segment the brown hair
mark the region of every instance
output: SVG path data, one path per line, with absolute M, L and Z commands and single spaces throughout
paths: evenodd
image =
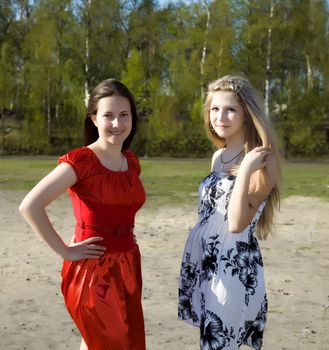
M 106 79 L 97 85 L 90 96 L 87 108 L 87 117 L 85 118 L 84 129 L 84 145 L 86 146 L 96 141 L 99 136 L 97 128 L 92 121 L 91 116 L 97 113 L 97 109 L 99 100 L 105 97 L 114 96 L 121 96 L 126 98 L 129 100 L 131 109 L 132 117 L 132 128 L 130 133 L 123 143 L 122 150 L 128 149 L 133 139 L 136 132 L 137 127 L 138 117 L 136 105 L 135 100 L 132 94 L 129 90 L 124 84 L 117 80 L 113 79 Z
M 280 204 L 280 198 L 279 183 L 281 179 L 281 171 L 279 159 L 279 153 L 273 128 L 270 120 L 263 109 L 263 105 L 258 96 L 255 90 L 246 78 L 239 76 L 227 75 L 213 82 L 209 86 L 204 108 L 204 121 L 207 134 L 211 141 L 219 148 L 225 147 L 225 139 L 219 137 L 213 129 L 210 122 L 210 108 L 213 94 L 220 91 L 231 92 L 236 95 L 245 115 L 246 120 L 245 125 L 245 154 L 254 148 L 260 146 L 271 149 L 271 153 L 276 157 L 278 165 L 277 181 L 269 194 L 267 204 L 257 226 L 257 236 L 261 239 L 266 239 L 272 225 L 273 220 L 274 208 L 278 208 Z M 266 182 L 265 171 L 258 171 L 257 185 Z M 236 173 L 238 168 L 232 169 Z

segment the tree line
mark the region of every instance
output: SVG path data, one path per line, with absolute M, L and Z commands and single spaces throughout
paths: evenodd
M 0 0 L 0 147 L 2 153 L 41 153 L 56 154 L 81 146 L 85 113 L 85 100 L 92 89 L 102 80 L 113 77 L 125 82 L 136 97 L 140 120 L 139 131 L 132 147 L 141 155 L 156 156 L 206 156 L 213 150 L 203 131 L 202 108 L 205 92 L 210 82 L 226 74 L 237 73 L 248 77 L 264 99 L 266 110 L 273 121 L 284 157 L 324 157 L 329 155 L 329 36 L 328 3 L 324 0 L 220 0 L 178 1 L 162 3 L 151 0 Z

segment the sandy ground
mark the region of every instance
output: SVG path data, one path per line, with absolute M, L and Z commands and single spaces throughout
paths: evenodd
M 283 201 L 281 211 L 277 216 L 275 233 L 267 241 L 261 243 L 266 272 L 270 309 L 263 350 L 286 350 L 319 350 L 329 349 L 329 244 L 328 240 L 329 214 L 329 203 L 313 198 L 291 197 Z M 61 261 L 31 230 L 19 215 L 17 208 L 25 193 L 17 191 L 0 191 L 0 222 L 1 226 L 0 245 L 0 349 L 12 350 L 25 349 L 33 350 L 54 349 L 59 350 L 79 348 L 80 337 L 64 306 L 60 289 L 60 277 Z M 198 330 L 189 326 L 183 322 L 177 320 L 177 280 L 182 252 L 188 232 L 196 221 L 196 203 L 190 206 L 154 209 L 146 207 L 137 215 L 136 230 L 143 258 L 143 278 L 144 282 L 143 299 L 146 326 L 147 350 L 198 350 Z M 49 214 L 54 224 L 65 240 L 69 240 L 72 234 L 73 220 L 67 195 L 63 196 L 49 207 Z

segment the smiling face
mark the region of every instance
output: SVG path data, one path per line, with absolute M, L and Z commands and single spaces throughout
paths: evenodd
M 126 97 L 114 95 L 112 96 L 102 98 L 98 101 L 96 114 L 92 115 L 91 117 L 96 127 L 97 127 L 100 141 L 104 141 L 114 145 L 122 146 L 123 142 L 129 135 L 132 129 L 132 116 L 130 102 Z
M 213 93 L 213 94 L 210 106 L 210 122 L 217 135 L 222 138 L 226 140 L 226 143 L 229 139 L 243 142 L 244 138 L 244 125 L 245 117 L 243 109 L 238 100 L 237 96 L 233 92 L 221 91 Z

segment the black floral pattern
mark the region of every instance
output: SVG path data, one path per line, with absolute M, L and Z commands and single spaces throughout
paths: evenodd
M 178 315 L 180 319 L 191 319 L 195 322 L 198 322 L 198 317 L 194 311 L 192 306 L 191 299 L 193 291 L 199 276 L 199 271 L 196 263 L 192 263 L 190 260 L 190 254 L 186 252 L 185 259 L 182 264 L 180 275 L 179 301 L 178 310 Z
M 254 233 L 257 222 L 265 204 L 260 208 L 251 224 L 237 237 L 228 231 L 227 220 L 227 212 L 236 177 L 218 172 L 213 172 L 202 181 L 199 191 L 201 195 L 199 210 L 199 221 L 192 231 L 187 242 L 180 273 L 178 317 L 200 327 L 200 346 L 202 350 L 217 350 L 231 348 L 238 348 L 241 344 L 245 344 L 257 350 L 261 350 L 267 311 L 267 304 L 266 295 L 262 301 L 262 297 L 266 294 L 262 276 L 263 272 L 263 262 L 258 243 Z M 257 315 L 256 319 L 245 319 L 246 315 Z
M 226 192 L 225 199 L 225 208 L 224 221 L 227 221 L 228 217 L 228 208 L 234 185 L 236 177 L 232 175 L 231 174 L 228 178 L 228 179 L 231 183 L 229 190 Z
M 209 236 L 209 242 L 208 242 L 204 239 L 202 239 L 202 246 L 203 254 L 201 262 L 201 270 L 199 282 L 199 286 L 204 280 L 211 280 L 214 274 L 216 274 L 218 269 L 218 261 L 217 263 L 218 255 L 219 251 L 217 247 L 221 244 L 218 240 L 219 235 Z
M 179 319 L 183 320 L 187 320 L 192 319 L 194 323 L 198 324 L 199 320 L 199 319 L 196 313 L 193 309 L 193 307 L 191 301 L 191 295 L 185 293 L 184 289 L 179 289 L 179 296 L 178 315 Z
M 190 259 L 190 254 L 186 252 L 185 259 L 182 264 L 181 271 L 181 280 L 183 287 L 184 285 L 184 290 L 193 290 L 194 287 L 199 274 L 199 271 L 196 263 L 192 263 Z
M 227 251 L 227 255 L 222 255 L 220 261 L 226 262 L 224 271 L 226 274 L 226 269 L 231 268 L 231 273 L 232 277 L 238 275 L 239 279 L 244 286 L 246 291 L 245 296 L 245 304 L 248 305 L 250 295 L 254 295 L 257 286 L 258 266 L 263 266 L 263 263 L 259 248 L 258 243 L 254 236 L 249 232 L 249 242 L 237 241 L 235 249 L 233 248 Z
M 220 317 L 213 312 L 205 309 L 205 304 L 204 295 L 202 292 L 201 297 L 202 302 L 201 305 L 201 311 L 202 309 L 200 328 L 200 345 L 201 349 L 206 350 L 219 350 L 223 349 L 229 345 L 231 340 L 235 338 L 234 332 L 232 327 L 228 328 L 224 326 L 222 321 Z
M 267 318 L 268 304 L 266 294 L 262 303 L 261 308 L 255 320 L 253 321 L 245 321 L 244 330 L 241 326 L 239 333 L 240 334 L 238 343 L 239 345 L 243 344 L 251 346 L 254 350 L 259 350 L 262 348 L 263 338 L 264 331 Z
M 221 174 L 213 172 L 202 181 L 201 186 L 203 189 L 203 195 L 201 199 L 198 212 L 200 220 L 200 227 L 204 226 L 208 221 L 210 217 L 216 210 L 217 205 L 219 200 L 225 193 L 221 188 L 222 184 L 221 178 Z

